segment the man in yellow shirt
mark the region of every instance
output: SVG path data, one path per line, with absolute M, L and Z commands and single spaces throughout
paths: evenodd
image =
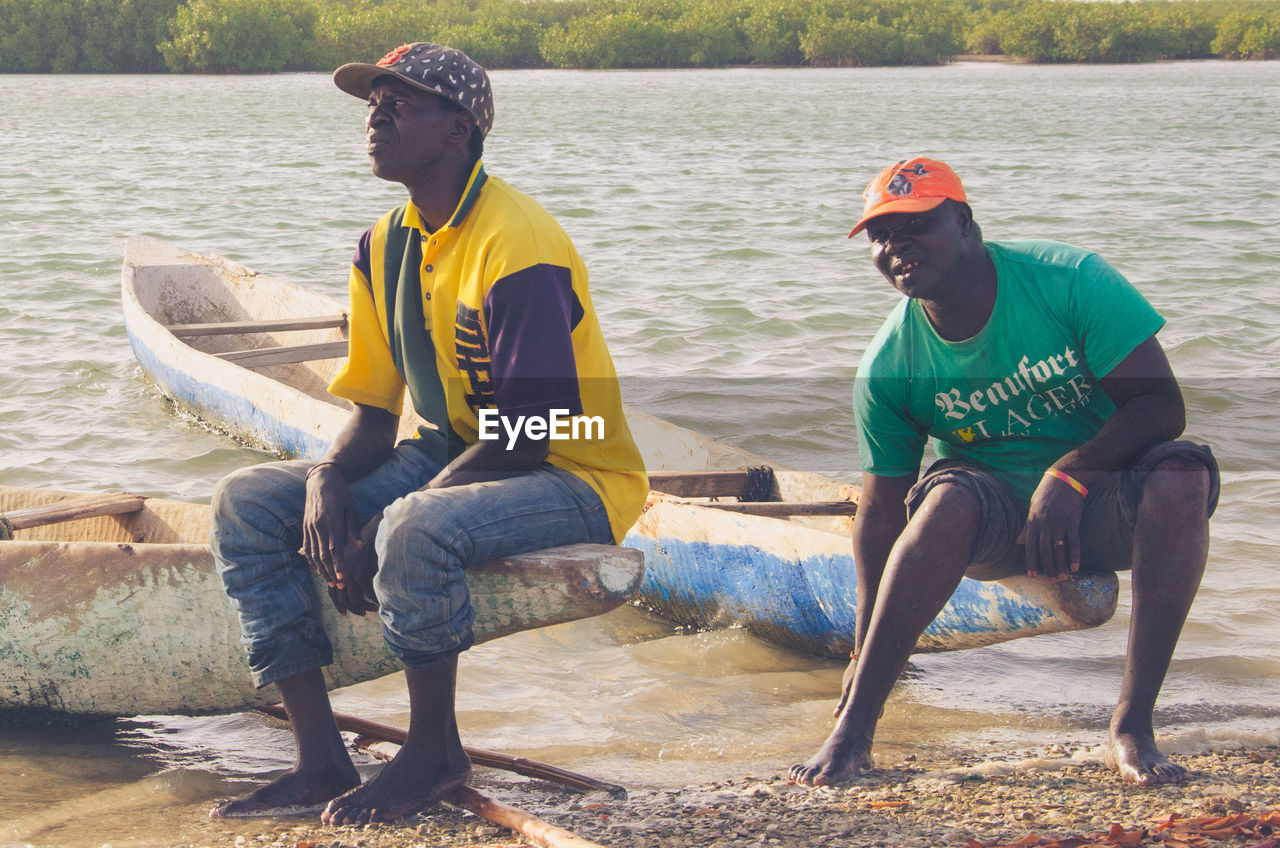
M 410 202 L 387 213 L 361 237 L 350 272 L 350 358 L 329 391 L 354 403 L 353 415 L 321 462 L 274 463 L 242 470 L 224 480 L 215 492 L 213 549 L 229 595 L 238 611 L 256 685 L 278 684 L 298 742 L 298 765 L 272 783 L 215 809 L 213 816 L 260 815 L 273 810 L 325 805 L 325 823 L 352 824 L 396 819 L 426 809 L 467 779 L 471 768 L 455 726 L 454 695 L 458 653 L 471 645 L 473 618 L 464 571 L 469 564 L 556 545 L 619 541 L 643 507 L 648 480 L 623 415 L 615 372 L 588 293 L 586 269 L 568 237 L 541 205 L 486 173 L 480 158 L 494 112 L 488 75 L 464 53 L 441 45 L 420 43 L 398 47 L 376 64 L 345 64 L 333 74 L 339 89 L 368 100 L 367 149 L 376 176 L 405 185 Z M 377 609 L 388 645 L 405 665 L 411 705 L 408 740 L 395 759 L 364 787 L 345 749 L 330 708 L 320 668 L 333 660 L 310 585 L 309 566 L 325 576 L 338 610 L 360 614 Z M 395 444 L 406 389 L 414 409 L 426 421 L 415 438 Z

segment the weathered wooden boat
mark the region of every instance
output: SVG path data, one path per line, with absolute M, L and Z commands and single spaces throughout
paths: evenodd
M 94 715 L 190 714 L 237 710 L 278 701 L 274 686 L 255 691 L 249 679 L 236 616 L 226 598 L 208 546 L 209 506 L 126 495 L 89 496 L 57 491 L 0 487 L 1 527 L 0 568 L 0 724 L 52 713 Z M 637 552 L 604 545 L 574 545 L 486 563 L 471 570 L 469 583 L 476 612 L 475 635 L 480 642 L 522 630 L 605 613 L 634 596 L 644 567 Z M 325 627 L 333 642 L 336 662 L 325 671 L 331 687 L 348 685 L 395 672 L 401 667 L 383 643 L 378 615 L 342 616 L 325 602 Z M 327 589 L 317 576 L 317 590 L 323 598 Z
M 772 466 L 772 474 L 752 475 L 746 470 L 771 466 L 765 459 L 634 409 L 627 409 L 628 420 L 658 492 L 623 544 L 645 552 L 646 570 L 638 601 L 679 624 L 702 628 L 734 625 L 792 649 L 820 656 L 848 656 L 854 631 L 856 579 L 849 538 L 856 487 L 824 476 Z M 180 406 L 247 443 L 292 456 L 319 457 L 346 418 L 350 407 L 325 389 L 345 356 L 345 306 L 331 298 L 273 279 L 222 258 L 195 256 L 150 238 L 132 238 L 127 244 L 121 285 L 125 325 L 138 361 L 160 390 Z M 919 641 L 918 650 L 945 650 L 980 646 L 1029 635 L 1097 626 L 1113 615 L 1118 593 L 1114 574 L 1083 574 L 1059 585 L 1020 577 L 988 584 L 965 580 L 945 610 Z M 405 416 L 401 433 L 411 434 L 417 422 Z

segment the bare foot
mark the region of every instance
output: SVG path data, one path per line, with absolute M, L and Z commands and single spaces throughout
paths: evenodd
M 215 807 L 209 814 L 212 818 L 246 817 L 280 815 L 293 815 L 318 811 L 332 799 L 360 784 L 360 777 L 353 765 L 348 764 L 348 768 L 312 772 L 295 769 L 246 795 Z
M 838 727 L 813 757 L 805 763 L 793 766 L 788 775 L 798 784 L 815 786 L 824 785 L 835 785 L 846 782 L 861 773 L 872 769 L 874 765 L 870 752 L 871 742 L 864 740 L 846 739 Z
M 373 778 L 366 783 L 330 801 L 320 817 L 325 824 L 336 825 L 394 821 L 417 813 L 434 805 L 455 788 L 464 784 L 470 775 L 471 763 L 458 740 L 444 750 L 414 751 L 406 746 Z
M 1104 761 L 1108 767 L 1117 772 L 1124 781 L 1144 786 L 1184 782 L 1187 776 L 1186 769 L 1174 763 L 1158 750 L 1153 736 L 1147 734 L 1113 733 L 1104 753 Z

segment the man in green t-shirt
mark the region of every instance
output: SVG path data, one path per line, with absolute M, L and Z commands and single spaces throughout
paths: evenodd
M 849 236 L 867 230 L 875 267 L 903 294 L 859 365 L 854 397 L 864 482 L 853 533 L 859 590 L 854 658 L 846 672 L 834 730 L 814 757 L 790 771 L 794 780 L 809 784 L 834 784 L 872 766 L 871 748 L 877 719 L 919 636 L 941 610 L 963 577 L 994 579 L 1024 573 L 1059 582 L 1079 570 L 1132 569 L 1133 609 L 1121 696 L 1112 718 L 1105 761 L 1127 781 L 1142 784 L 1182 782 L 1187 772 L 1159 752 L 1153 734 L 1153 708 L 1206 563 L 1209 519 L 1218 497 L 1218 468 L 1208 447 L 1180 440 L 1186 417 L 1180 390 L 1156 336 L 1164 320 L 1119 273 L 1094 253 L 1052 241 L 984 242 L 960 181 L 943 162 L 917 157 L 888 167 L 864 191 L 864 214 Z M 924 448 L 931 439 L 939 460 L 920 476 Z

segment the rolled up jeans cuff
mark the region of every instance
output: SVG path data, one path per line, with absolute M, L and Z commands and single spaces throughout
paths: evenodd
M 461 640 L 456 648 L 439 651 L 415 651 L 400 649 L 395 652 L 400 660 L 407 668 L 415 670 L 426 670 L 438 666 L 472 647 L 475 640 L 469 631 L 467 636 Z
M 250 653 L 249 661 L 251 677 L 255 687 L 259 689 L 284 679 L 325 667 L 333 663 L 333 651 L 326 638 L 322 647 L 318 644 L 309 644 L 301 639 L 280 643 L 277 649 Z

